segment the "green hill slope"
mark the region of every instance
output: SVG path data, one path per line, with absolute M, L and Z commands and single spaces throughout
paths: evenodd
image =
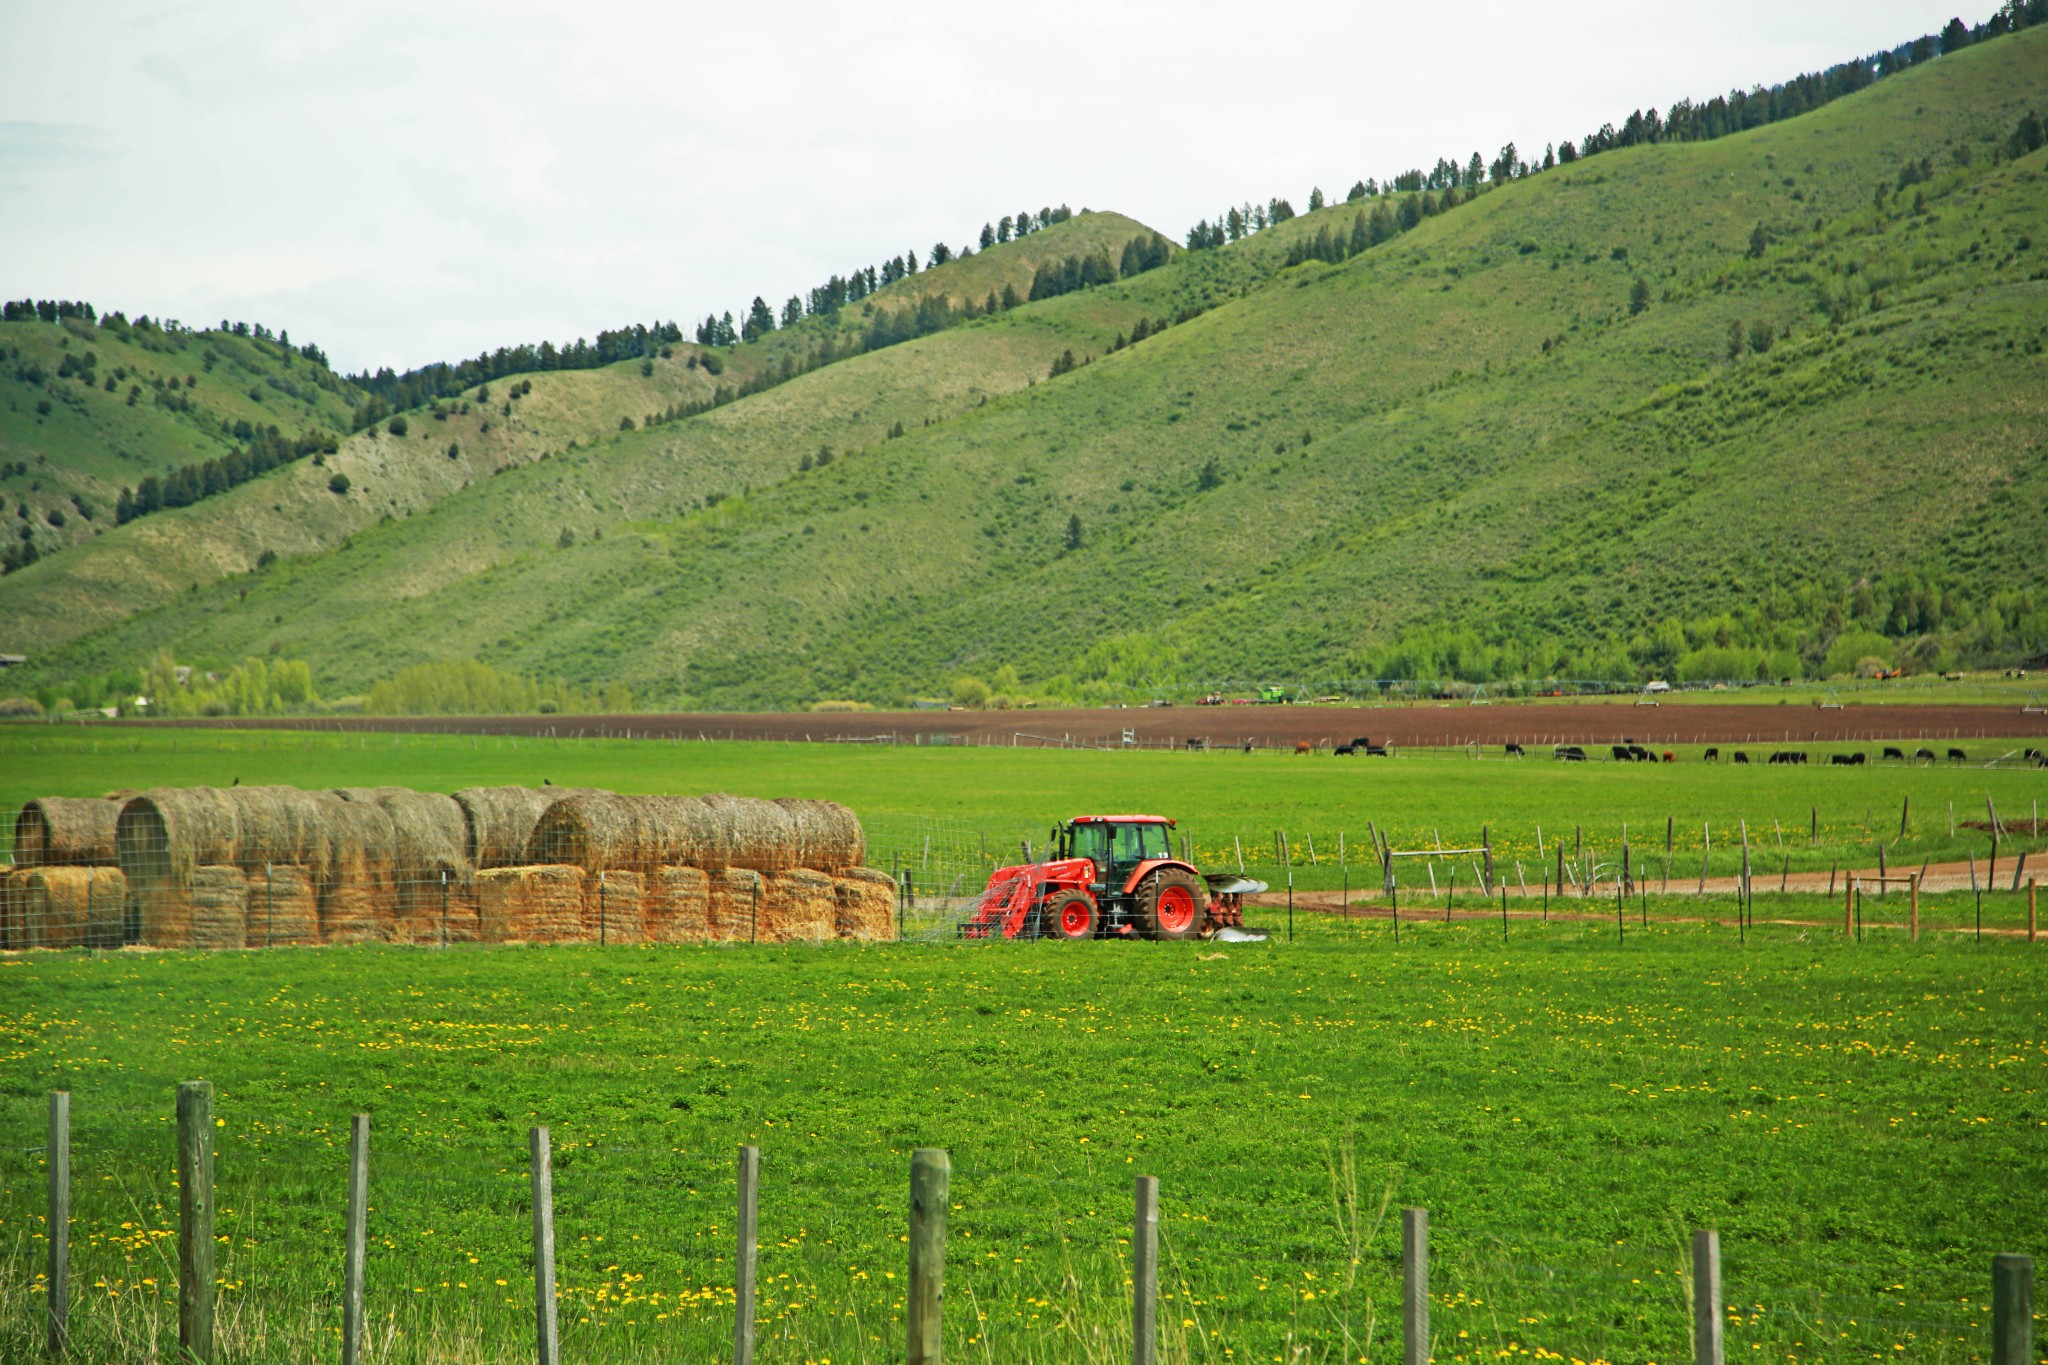
M 286 438 L 323 430 L 339 435 L 349 429 L 353 388 L 318 361 L 273 340 L 221 331 L 167 331 L 141 318 L 133 326 L 118 313 L 102 320 L 0 321 L 0 491 L 17 523 L 9 539 L 30 526 L 38 554 L 50 555 L 113 529 L 119 492 L 149 478 L 222 457 L 273 426 Z
M 640 698 L 705 705 L 784 705 L 832 695 L 894 700 L 1013 665 L 1027 690 L 1085 697 L 1220 678 L 1757 676 L 1840 671 L 1870 657 L 1924 666 L 2018 656 L 2048 644 L 2041 566 L 2048 563 L 2047 248 L 2048 154 L 1996 155 L 2019 116 L 2048 102 L 2048 30 L 2034 30 L 1923 64 L 1809 115 L 1715 142 L 1619 150 L 1491 191 L 1341 264 L 1276 268 L 1293 242 L 1350 228 L 1359 207 L 1341 205 L 1112 285 L 1047 300 L 822 369 L 694 418 L 631 433 L 443 492 L 427 515 L 356 528 L 348 546 L 163 602 L 65 648 L 50 674 L 130 663 L 161 643 L 198 658 L 279 650 L 313 659 L 329 694 L 426 658 L 472 655 L 531 673 L 629 681 Z M 1207 301 L 1210 311 L 1111 354 L 1119 334 Z M 1095 360 L 1048 381 L 1053 357 Z M 1093 214 L 1064 227 L 1125 227 Z

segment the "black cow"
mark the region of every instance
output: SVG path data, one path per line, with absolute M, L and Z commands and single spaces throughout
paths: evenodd
M 1745 751 L 1733 751 L 1732 761 L 1737 764 L 1747 765 L 1750 761 Z
M 1901 749 L 1888 746 L 1884 748 L 1882 757 L 1887 760 L 1898 760 L 1903 761 L 1905 756 Z
M 1636 761 L 1655 762 L 1655 756 L 1642 745 L 1631 742 L 1627 746 L 1630 757 Z
M 1522 744 L 1514 742 L 1509 742 L 1504 745 L 1504 757 L 1524 757 L 1525 753 Z
M 1924 747 L 1916 750 L 1914 757 L 1915 761 L 1925 761 L 1931 764 L 1936 761 L 1936 755 L 1933 750 Z
M 1611 753 L 1614 761 L 1633 761 L 1633 756 L 1627 745 L 1617 744 L 1611 746 Z
M 1702 757 L 1703 761 L 1712 762 L 1719 762 L 1719 752 L 1718 747 L 1709 747 L 1704 750 Z
M 1350 756 L 1355 754 L 1356 750 L 1351 744 L 1336 746 L 1332 751 L 1334 756 Z
M 1389 757 L 1388 745 L 1372 745 L 1368 744 L 1365 751 L 1368 757 Z
M 1583 748 L 1575 745 L 1569 746 L 1554 746 L 1553 753 L 1555 758 L 1562 761 L 1582 762 L 1587 761 L 1587 756 Z
M 1967 761 L 1967 757 L 1964 751 L 1958 748 L 1948 748 L 1947 753 L 1948 759 L 1953 762 L 1962 762 Z

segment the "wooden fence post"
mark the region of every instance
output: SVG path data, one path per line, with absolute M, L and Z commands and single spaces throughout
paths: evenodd
M 1403 1365 L 1429 1365 L 1428 1215 L 1426 1208 L 1404 1207 L 1402 1211 L 1403 1295 Z
M 70 1092 L 53 1090 L 48 1097 L 48 1267 L 47 1271 L 48 1351 L 53 1356 L 62 1356 L 68 1347 L 68 1304 L 69 1232 L 71 1183 L 70 1176 Z
M 911 1170 L 906 1359 L 909 1365 L 942 1365 L 944 1259 L 950 1167 L 948 1154 L 941 1148 L 917 1148 L 913 1154 Z
M 738 1152 L 735 1278 L 734 1365 L 753 1365 L 756 1304 L 756 1275 L 758 1251 L 758 1187 L 760 1150 L 756 1146 L 742 1145 Z
M 2034 1365 L 2032 1324 L 2033 1266 L 2029 1255 L 1999 1254 L 1993 1258 L 1993 1306 L 1992 1365 Z
M 552 1212 L 552 1188 L 550 1136 L 548 1127 L 535 1127 L 530 1130 L 530 1155 L 535 1283 L 536 1358 L 539 1365 L 559 1365 L 559 1347 L 555 1269 L 555 1235 Z
M 180 1082 L 177 1089 L 177 1133 L 180 1198 L 179 1285 L 179 1341 L 188 1360 L 199 1365 L 210 1365 L 214 1358 L 213 1341 L 215 1285 L 215 1268 L 213 1163 L 214 1149 L 213 1090 L 209 1081 Z
M 1694 1343 L 1694 1365 L 1724 1365 L 1721 1275 L 1717 1229 L 1700 1229 L 1693 1232 L 1692 1249 Z
M 1920 879 L 1918 875 L 1913 875 L 1909 882 L 1909 936 L 1913 941 L 1917 941 L 1919 930 L 1919 903 Z
M 1135 1209 L 1132 1246 L 1133 1296 L 1133 1328 L 1132 1365 L 1154 1365 L 1156 1352 L 1157 1302 L 1158 1179 L 1151 1176 L 1137 1176 L 1135 1184 Z
M 362 1346 L 364 1303 L 364 1275 L 367 1239 L 367 1202 L 369 1114 L 357 1113 L 351 1119 L 346 1203 L 342 1351 L 342 1365 L 358 1365 Z
M 2027 941 L 2031 944 L 2035 942 L 2037 920 L 2036 907 L 2037 901 L 2036 884 L 2030 880 L 2028 887 L 2028 918 Z

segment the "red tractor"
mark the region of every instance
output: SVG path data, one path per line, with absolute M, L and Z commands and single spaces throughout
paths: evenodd
M 1051 938 L 1073 940 L 1113 937 L 1141 937 L 1166 940 L 1216 936 L 1241 941 L 1264 937 L 1243 927 L 1242 897 L 1267 890 L 1265 884 L 1236 874 L 1204 874 L 1174 855 L 1171 838 L 1174 821 L 1157 815 L 1098 815 L 1077 817 L 1052 829 L 1046 860 L 997 869 L 962 932 L 963 937 Z

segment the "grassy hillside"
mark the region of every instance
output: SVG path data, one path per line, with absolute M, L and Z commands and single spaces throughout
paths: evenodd
M 16 524 L 8 529 L 10 542 L 30 526 L 38 552 L 49 555 L 112 530 L 119 491 L 181 467 L 219 458 L 273 425 L 287 438 L 322 429 L 341 434 L 349 429 L 352 388 L 323 365 L 271 340 L 219 331 L 184 332 L 128 323 L 117 315 L 113 320 L 0 321 L 0 494 Z
M 1279 268 L 1290 245 L 1325 228 L 1347 234 L 1359 208 L 1341 205 L 1121 282 L 1030 305 L 821 370 L 689 420 L 624 434 L 605 410 L 606 441 L 463 488 L 450 461 L 429 517 L 330 519 L 349 547 L 177 597 L 66 648 L 52 670 L 109 668 L 167 642 L 185 655 L 306 654 L 332 695 L 421 658 L 470 654 L 538 675 L 625 679 L 643 699 L 738 706 L 935 693 L 954 675 L 1015 667 L 1026 690 L 1087 696 L 1243 677 L 1775 675 L 2015 657 L 2048 643 L 2043 587 L 2048 274 L 2033 235 L 2048 217 L 2047 153 L 1996 155 L 2019 116 L 2048 102 L 2048 32 L 2037 30 L 1939 58 L 1801 118 L 1714 142 L 1619 150 L 1497 189 L 1342 263 Z M 349 447 L 377 513 L 413 510 L 380 490 L 434 460 L 395 459 L 385 438 Z M 945 269 L 995 271 L 1009 251 L 1059 249 L 1058 234 L 1142 229 L 1099 213 Z M 1208 302 L 1217 307 L 1112 354 L 1132 325 Z M 320 483 L 285 521 L 335 502 Z M 1094 360 L 1048 381 L 1052 358 Z

